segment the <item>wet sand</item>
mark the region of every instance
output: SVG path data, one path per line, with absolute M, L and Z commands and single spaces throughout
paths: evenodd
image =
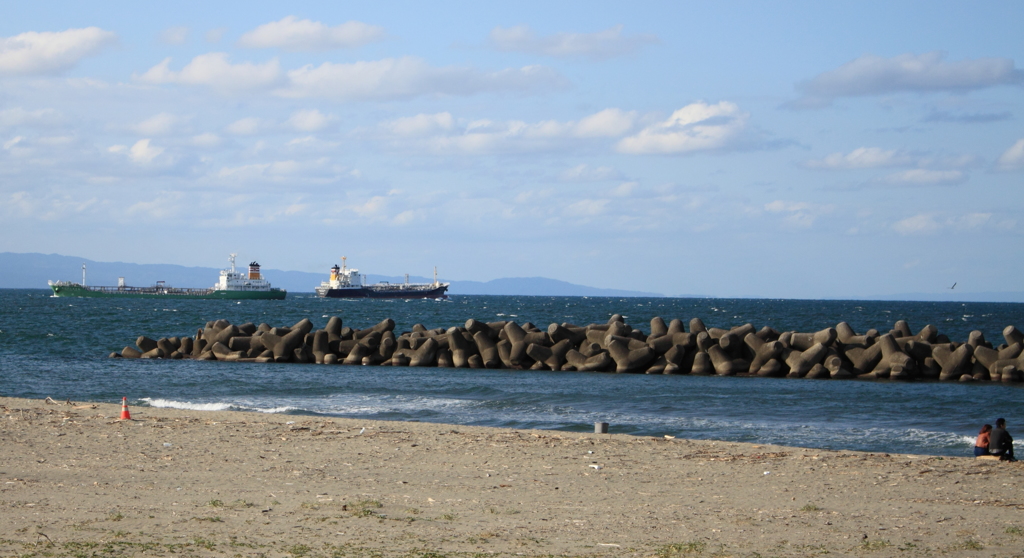
M 0 398 L 0 551 L 3 556 L 552 556 L 1024 556 L 1024 465 L 962 458 L 866 453 L 676 439 L 259 414 L 131 407 L 132 421 L 119 421 L 120 405 L 49 404 L 44 401 Z

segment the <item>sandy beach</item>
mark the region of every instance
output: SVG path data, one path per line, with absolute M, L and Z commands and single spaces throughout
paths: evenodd
M 207 412 L 131 407 L 132 421 L 119 420 L 120 406 L 0 398 L 0 553 L 6 556 L 660 556 L 1024 556 L 1024 497 L 1021 493 L 1022 464 L 961 458 L 853 452 L 620 435 L 590 434 L 228 412 Z

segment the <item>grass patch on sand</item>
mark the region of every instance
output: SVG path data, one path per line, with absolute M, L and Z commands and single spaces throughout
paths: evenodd
M 814 504 L 808 504 L 800 508 L 800 511 L 807 512 L 811 512 L 820 511 L 824 509 Z
M 706 548 L 706 543 L 699 541 L 692 541 L 683 543 L 674 543 L 662 546 L 655 550 L 657 558 L 670 558 L 690 554 L 701 554 Z
M 377 510 L 381 509 L 383 505 L 379 500 L 367 499 L 365 500 L 360 500 L 346 506 L 352 514 L 358 517 L 368 517 L 378 515 Z
M 216 543 L 208 539 L 200 537 L 194 537 L 190 542 L 192 545 L 203 548 L 207 550 L 212 550 L 216 547 Z
M 285 549 L 285 552 L 287 552 L 298 558 L 300 558 L 308 555 L 312 550 L 309 546 L 302 544 L 298 544 Z
M 119 541 L 72 541 L 60 543 L 45 542 L 41 543 L 21 543 L 22 553 L 16 555 L 22 558 L 100 558 L 129 557 L 141 555 L 194 555 L 200 548 L 211 552 L 217 546 L 211 541 L 199 537 L 187 543 L 168 543 Z M 0 544 L 10 545 L 15 541 L 0 541 Z
M 879 539 L 873 540 L 866 539 L 862 541 L 859 547 L 861 550 L 872 551 L 878 551 L 893 545 L 887 540 L 883 539 Z
M 985 548 L 982 543 L 973 538 L 967 538 L 946 547 L 946 551 L 971 550 L 981 550 Z

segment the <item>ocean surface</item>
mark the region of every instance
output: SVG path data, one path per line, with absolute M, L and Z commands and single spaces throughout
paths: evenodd
M 107 355 L 146 335 L 153 338 L 192 335 L 209 320 L 291 325 L 306 317 L 322 328 L 330 316 L 340 316 L 348 327 L 365 328 L 390 316 L 401 332 L 420 322 L 429 328 L 462 325 L 468 319 L 529 321 L 544 329 L 551 322 L 604 323 L 614 312 L 624 315 L 628 324 L 648 332 L 650 318 L 701 318 L 708 327 L 770 326 L 779 330 L 816 331 L 845 320 L 860 333 L 872 327 L 887 332 L 896 320 L 906 319 L 914 331 L 930 323 L 954 340 L 966 340 L 971 330 L 980 330 L 992 344 L 1003 343 L 1001 330 L 1008 324 L 1024 328 L 1024 304 L 723 299 L 454 296 L 448 300 L 391 301 L 319 299 L 310 294 L 290 294 L 286 301 L 239 301 L 54 298 L 48 290 L 0 289 L 0 392 L 1 396 L 116 403 L 125 395 L 131 404 L 197 410 L 238 410 L 305 415 L 592 432 L 594 422 L 608 422 L 612 433 L 706 439 L 907 454 L 969 455 L 979 426 L 1005 416 L 1010 432 L 1024 440 L 1024 386 L 925 382 L 914 383 L 486 370 L 109 359 Z

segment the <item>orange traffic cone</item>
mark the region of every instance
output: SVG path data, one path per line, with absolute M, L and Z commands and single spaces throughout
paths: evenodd
M 123 420 L 131 420 L 131 416 L 129 412 L 126 397 L 123 397 L 122 402 L 122 409 L 120 419 Z

